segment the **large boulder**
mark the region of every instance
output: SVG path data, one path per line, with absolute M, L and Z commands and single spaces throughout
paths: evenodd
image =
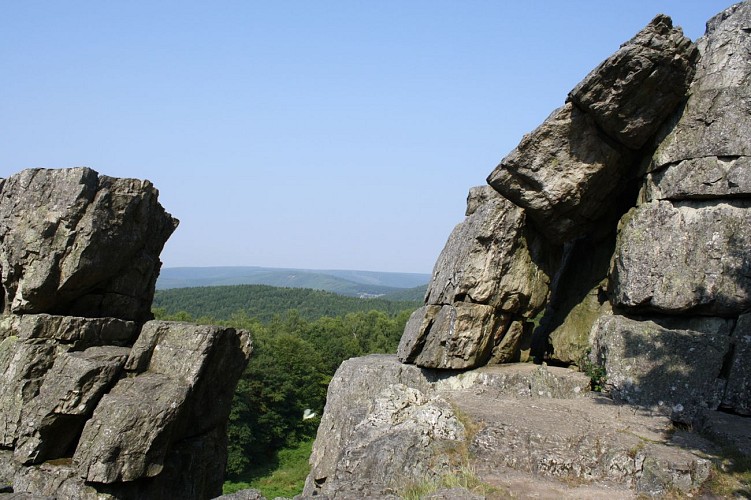
M 629 182 L 640 175 L 638 150 L 642 148 L 681 102 L 693 75 L 696 48 L 666 16 L 658 16 L 615 54 L 592 71 L 569 95 L 569 103 L 554 112 L 533 132 L 525 136 L 515 150 L 505 157 L 488 178 L 488 183 L 505 197 L 526 210 L 544 234 L 552 241 L 561 243 L 591 233 L 603 219 L 616 214 L 615 200 L 626 192 Z
M 624 217 L 611 273 L 612 300 L 614 305 L 633 311 L 653 311 L 671 314 L 708 314 L 724 316 L 737 315 L 751 308 L 751 256 L 748 252 L 751 242 L 751 204 L 747 202 L 685 202 L 675 205 L 665 200 L 639 206 Z
M 121 380 L 103 399 L 84 428 L 73 458 L 82 476 L 88 481 L 107 484 L 157 476 L 161 473 L 172 449 L 184 442 L 204 435 L 215 429 L 225 429 L 235 384 L 247 362 L 251 347 L 249 333 L 228 328 L 153 321 L 145 325 L 125 367 L 135 375 Z M 227 456 L 225 452 L 202 457 L 222 469 Z M 205 493 L 221 491 L 221 476 L 208 482 Z M 180 472 L 185 475 L 192 474 L 189 468 Z M 216 451 L 209 447 L 204 451 Z M 146 401 L 143 395 L 150 395 Z
M 227 454 L 227 424 L 235 386 L 248 361 L 251 347 L 249 333 L 231 328 L 148 321 L 155 283 L 161 265 L 158 255 L 177 223 L 157 202 L 157 191 L 148 181 L 108 178 L 86 168 L 56 170 L 32 169 L 0 181 L 0 278 L 2 283 L 0 337 L 0 490 L 21 498 L 138 499 L 177 498 L 194 499 L 213 498 L 221 493 Z
M 432 368 L 463 369 L 482 365 L 488 362 L 494 349 L 506 339 L 502 350 L 510 353 L 505 357 L 513 357 L 522 342 L 516 327 L 507 338 L 512 322 L 529 320 L 541 311 L 547 297 L 552 265 L 557 256 L 555 249 L 548 249 L 546 244 L 527 223 L 523 211 L 487 186 L 470 190 L 466 219 L 454 229 L 436 263 L 426 295 L 426 306 L 415 312 L 409 320 L 398 351 L 401 361 Z
M 103 176 L 88 168 L 57 169 L 28 169 L 5 180 L 0 187 L 0 264 L 4 294 L 4 309 L 7 314 L 46 313 L 93 317 L 113 317 L 130 320 L 149 319 L 155 284 L 161 264 L 158 257 L 165 242 L 177 225 L 177 220 L 167 214 L 158 202 L 158 192 L 150 182 L 133 179 L 122 179 Z
M 697 47 L 682 34 L 681 28 L 673 28 L 672 21 L 668 16 L 658 15 L 633 38 L 591 72 L 569 94 L 570 100 L 593 117 L 595 121 L 607 134 L 620 143 L 632 149 L 641 149 L 658 129 L 662 123 L 683 100 L 694 73 L 694 64 L 697 57 Z
M 615 315 L 601 317 L 592 329 L 592 360 L 605 368 L 607 373 L 607 383 L 612 395 L 625 402 L 665 413 L 675 420 L 690 424 L 700 410 L 716 410 L 722 401 L 726 381 L 721 379 L 723 362 L 729 353 L 733 321 L 720 318 L 664 318 L 638 319 Z

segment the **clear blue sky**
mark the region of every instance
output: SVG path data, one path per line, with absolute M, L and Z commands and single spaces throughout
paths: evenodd
M 5 0 L 0 3 L 0 152 L 0 178 L 26 168 L 88 166 L 106 175 L 147 178 L 159 188 L 161 203 L 182 222 L 161 255 L 166 267 L 228 265 L 429 272 L 453 226 L 462 220 L 467 189 L 481 184 L 500 159 L 562 102 L 573 85 L 660 12 L 667 13 L 693 40 L 703 34 L 705 21 L 731 3 L 711 0 L 635 1 L 372 0 L 322 1 L 65 1 Z

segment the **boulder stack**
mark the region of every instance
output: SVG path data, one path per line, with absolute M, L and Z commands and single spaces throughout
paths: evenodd
M 79 498 L 207 498 L 220 494 L 226 457 L 226 424 L 235 385 L 247 362 L 251 350 L 249 333 L 232 329 L 153 321 L 150 309 L 160 265 L 159 253 L 178 222 L 158 204 L 158 191 L 147 181 L 105 177 L 88 168 L 27 170 L 0 182 L 0 267 L 2 271 L 3 309 L 0 327 L 0 486 L 40 497 Z

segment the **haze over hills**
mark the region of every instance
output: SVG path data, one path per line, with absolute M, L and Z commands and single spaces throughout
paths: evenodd
M 155 288 L 161 289 L 248 284 L 255 284 L 294 288 L 308 288 L 328 291 L 344 295 L 365 297 L 372 296 L 379 296 L 419 287 L 423 290 L 430 279 L 430 274 L 343 270 L 319 270 L 284 268 L 267 268 L 255 266 L 241 267 L 179 267 L 162 269 Z

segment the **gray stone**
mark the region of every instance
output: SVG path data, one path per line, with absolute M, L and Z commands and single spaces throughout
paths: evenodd
M 102 396 L 115 382 L 129 353 L 129 349 L 121 347 L 91 347 L 85 351 L 64 353 L 57 356 L 53 365 L 47 373 L 37 396 L 24 406 L 21 425 L 13 457 L 23 464 L 35 463 L 63 457 L 75 443 L 87 419 Z
M 724 406 L 733 410 L 737 413 L 745 415 L 751 415 L 751 314 L 744 314 L 739 317 L 731 339 L 733 346 L 733 353 L 729 371 L 726 391 L 722 402 Z
M 696 320 L 673 318 L 664 326 L 649 320 L 640 320 L 619 316 L 603 316 L 592 328 L 592 361 L 605 368 L 608 388 L 615 397 L 628 403 L 652 409 L 670 415 L 673 420 L 689 423 L 701 409 L 715 409 L 720 405 L 724 389 L 724 381 L 719 379 L 724 359 L 730 347 L 730 320 L 710 318 Z
M 146 373 L 134 378 L 122 379 L 101 401 L 90 420 L 86 423 L 73 460 L 85 480 L 100 483 L 113 483 L 117 481 L 129 481 L 158 475 L 162 470 L 167 449 L 170 443 L 172 427 L 189 390 L 188 384 L 160 374 Z
M 138 327 L 136 323 L 131 321 L 125 321 L 114 318 L 86 318 L 67 316 L 58 316 L 45 314 L 31 315 L 7 315 L 0 319 L 0 338 L 9 335 L 16 335 L 22 340 L 39 339 L 55 341 L 76 350 L 82 350 L 89 347 L 107 345 L 126 346 L 132 344 L 138 334 Z
M 426 306 L 413 313 L 400 343 L 399 351 L 404 357 L 400 359 L 428 368 L 464 369 L 485 364 L 491 355 L 495 333 L 501 326 L 497 322 L 493 307 L 485 305 L 460 302 L 454 305 L 434 306 Z
M 624 148 L 603 137 L 592 116 L 582 111 L 572 103 L 568 103 L 549 116 L 536 130 L 524 136 L 519 145 L 501 161 L 486 180 L 494 189 L 520 207 L 536 222 L 537 229 L 553 242 L 560 243 L 582 236 L 594 230 L 600 218 L 609 211 L 614 199 L 622 190 L 627 180 L 638 173 L 638 164 Z
M 722 157 L 711 156 L 679 161 L 667 168 L 647 175 L 645 186 L 645 201 L 700 199 L 746 197 L 751 196 L 751 157 L 747 156 L 733 157 Z
M 735 315 L 751 308 L 751 261 L 747 250 L 751 245 L 751 213 L 748 202 L 727 203 L 723 202 L 684 202 L 675 205 L 662 201 L 641 205 L 627 214 L 623 219 L 610 278 L 611 296 L 614 305 L 634 311 L 655 311 L 672 314 L 685 314 Z
M 380 355 L 372 355 L 366 357 L 347 360 L 341 364 L 329 385 L 325 407 L 310 459 L 311 471 L 306 481 L 304 496 L 329 494 L 338 488 L 333 480 L 338 469 L 338 465 L 344 454 L 355 428 L 365 417 L 374 398 L 391 384 L 402 384 L 424 392 L 429 390 L 431 383 L 423 370 L 413 365 L 400 364 L 394 356 Z
M 622 45 L 620 49 L 597 67 L 569 93 L 569 99 L 582 109 L 593 116 L 598 125 L 617 141 L 633 149 L 639 149 L 654 135 L 661 124 L 682 101 L 693 76 L 697 50 L 694 44 L 682 34 L 680 28 L 673 28 L 671 19 L 664 15 L 658 15 L 631 40 Z
M 686 107 L 677 123 L 660 145 L 654 156 L 651 168 L 655 170 L 681 161 L 709 157 L 728 157 L 751 156 L 751 142 L 747 140 L 751 127 L 751 60 L 748 56 L 751 51 L 751 39 L 748 35 L 748 27 L 751 22 L 751 3 L 742 2 L 726 10 L 708 22 L 706 35 L 696 42 L 701 55 Z
M 496 193 L 488 186 L 472 188 L 468 197 L 467 218 L 454 229 L 436 262 L 426 296 L 426 305 L 448 305 L 463 301 L 494 306 L 500 310 L 530 317 L 540 310 L 547 296 L 548 272 L 545 265 L 540 261 L 540 255 L 544 253 L 538 240 L 525 224 L 524 212 L 513 204 Z
M 0 409 L 0 446 L 7 447 L 13 447 L 17 437 L 24 406 L 37 396 L 45 374 L 53 365 L 55 354 L 55 345 L 47 343 L 30 344 L 19 340 L 17 336 L 8 336 L 0 342 Z
M 400 493 L 416 478 L 431 478 L 437 475 L 431 465 L 432 460 L 444 450 L 465 439 L 465 430 L 446 401 L 438 396 L 427 396 L 421 391 L 399 383 L 390 383 L 371 399 L 364 415 L 352 428 L 346 440 L 346 446 L 339 455 L 331 474 L 308 482 L 304 495 L 312 495 L 314 491 L 327 495 L 331 498 L 347 498 L 354 495 L 369 496 L 395 495 Z
M 426 295 L 426 305 L 411 316 L 399 346 L 398 355 L 402 361 L 430 368 L 461 369 L 484 365 L 495 348 L 498 358 L 519 359 L 520 338 L 513 338 L 517 326 L 503 343 L 503 338 L 513 320 L 524 330 L 523 321 L 534 316 L 543 308 L 547 296 L 550 271 L 557 256 L 556 249 L 550 249 L 526 224 L 523 211 L 488 187 L 472 188 L 468 197 L 467 218 L 454 229 L 436 263 Z M 502 342 L 502 353 L 497 349 Z
M 147 181 L 110 178 L 85 168 L 55 170 L 39 169 L 26 170 L 5 180 L 0 193 L 0 264 L 5 295 L 5 311 L 16 313 L 47 313 L 97 317 L 109 316 L 129 320 L 141 320 L 149 317 L 155 282 L 161 264 L 157 256 L 177 223 L 157 202 L 158 191 Z
M 165 467 L 174 480 L 152 481 L 148 495 L 154 495 L 171 484 L 182 483 L 192 485 L 194 495 L 201 497 L 221 491 L 221 475 L 226 459 L 226 424 L 236 383 L 247 363 L 251 350 L 250 334 L 230 328 L 152 321 L 145 325 L 126 367 L 140 371 L 137 376 L 120 380 L 110 393 L 106 394 L 85 427 L 74 455 L 74 461 L 87 481 L 108 484 L 161 475 Z M 204 458 L 192 460 L 184 457 L 198 453 Z M 176 461 L 183 466 L 169 466 L 170 461 Z M 186 446 L 191 453 L 179 451 Z M 213 436 L 204 442 L 204 436 Z M 200 478 L 205 484 L 196 484 Z
M 215 500 L 267 500 L 262 495 L 260 491 L 255 489 L 244 489 L 234 493 L 222 495 L 216 498 Z

